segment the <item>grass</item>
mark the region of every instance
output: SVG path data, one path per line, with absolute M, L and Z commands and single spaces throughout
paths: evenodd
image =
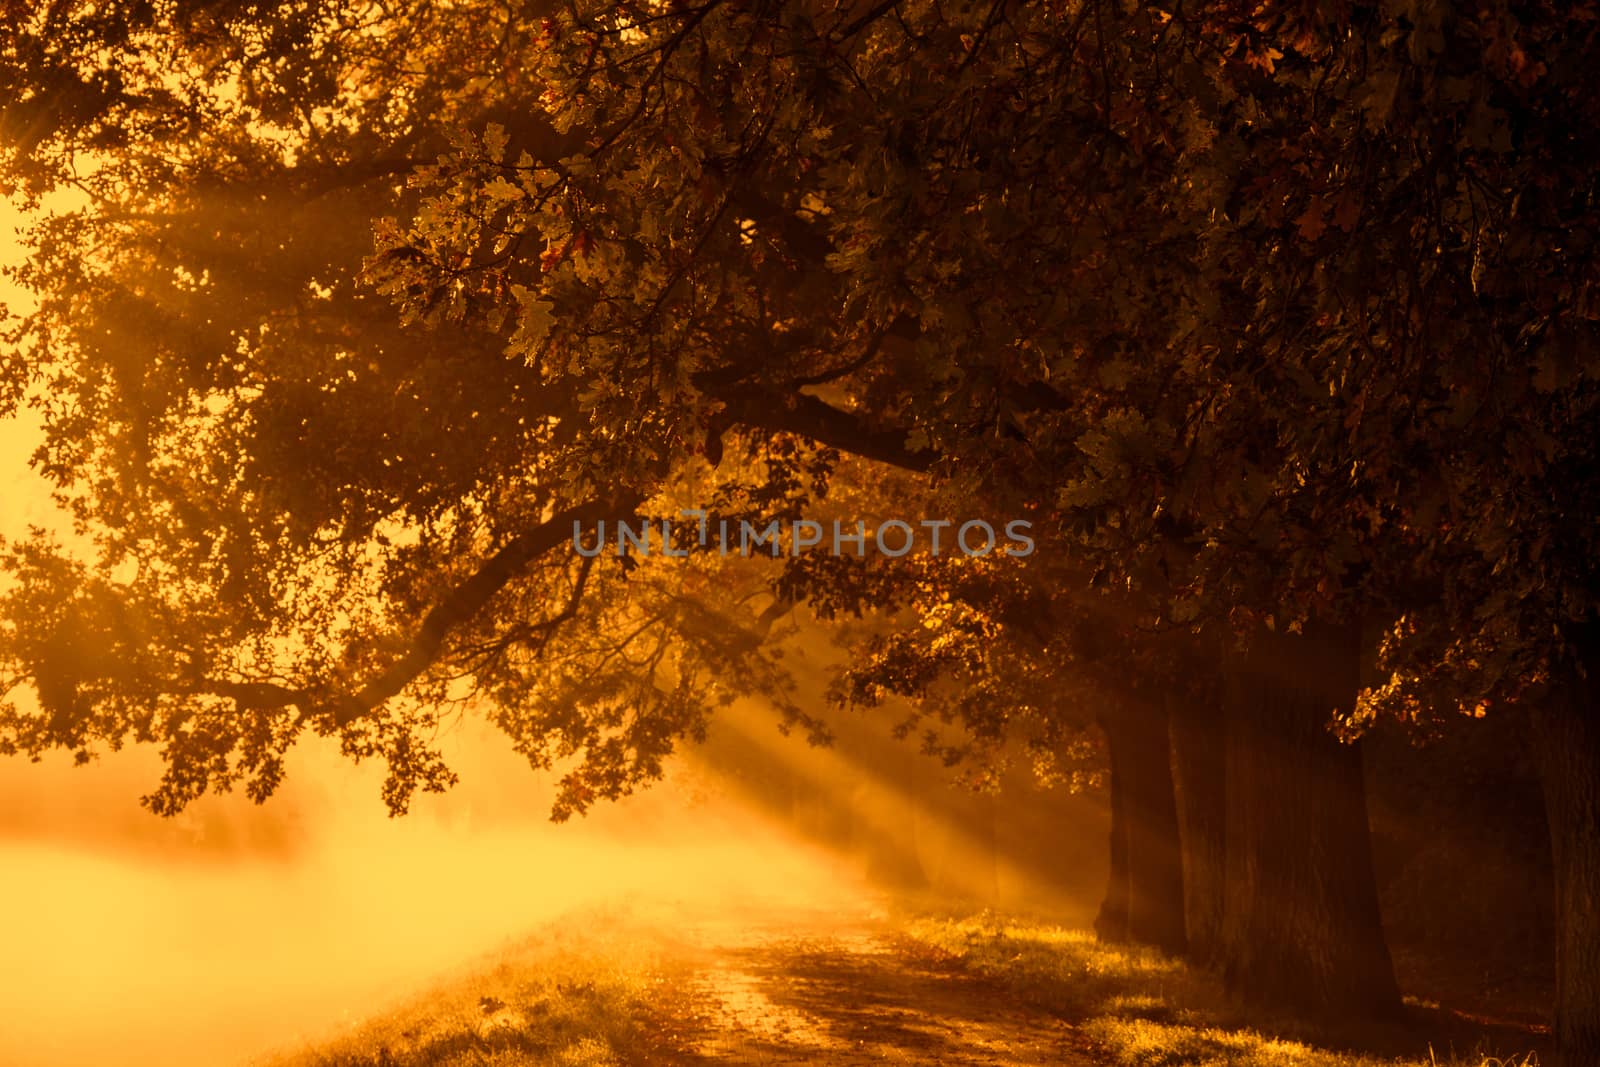
M 901 918 L 891 932 L 893 945 L 907 963 L 932 963 L 982 977 L 1000 993 L 1072 1022 L 1093 1046 L 1093 1058 L 1109 1067 L 1535 1067 L 1537 1036 L 1521 1031 L 1464 1026 L 1436 1007 L 1412 1003 L 1407 1025 L 1331 1031 L 1297 1020 L 1245 1014 L 1223 996 L 1214 978 L 1152 951 L 1100 944 L 1090 932 L 985 913 L 968 918 Z M 693 980 L 697 964 L 682 942 L 669 941 L 670 923 L 628 910 L 577 915 L 458 973 L 396 1009 L 323 1044 L 259 1063 L 260 1067 L 611 1067 L 700 1061 L 694 1049 L 715 1028 L 703 984 Z
M 1400 1067 L 1537 1067 L 1537 1035 L 1511 1035 L 1510 1041 L 1524 1041 L 1518 1051 L 1505 1052 L 1505 1036 L 1448 1019 L 1437 1008 L 1411 1004 L 1412 1025 L 1330 1028 L 1297 1020 L 1243 1012 L 1224 997 L 1214 978 L 1154 951 L 1099 943 L 1091 932 L 984 914 L 963 919 L 915 918 L 903 922 L 903 934 L 918 951 L 938 953 L 967 970 L 1000 982 L 1019 997 L 1076 1023 L 1104 1050 L 1107 1061 L 1125 1067 Z M 1436 1055 L 1430 1033 L 1447 1052 Z
M 648 1064 L 683 1048 L 698 1017 L 657 937 L 619 912 L 578 915 L 485 959 L 391 1011 L 323 1044 L 258 1062 L 257 1067 L 616 1067 L 623 1064 Z

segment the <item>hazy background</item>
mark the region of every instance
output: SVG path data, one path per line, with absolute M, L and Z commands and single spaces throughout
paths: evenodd
M 350 768 L 328 750 L 304 750 L 282 795 L 260 809 L 239 798 L 205 799 L 176 820 L 159 820 L 138 810 L 135 799 L 157 770 L 146 753 L 125 754 L 86 769 L 8 761 L 0 765 L 0 902 L 14 925 L 5 934 L 0 990 L 6 1021 L 0 1031 L 0 1061 L 9 1064 L 216 1064 L 362 1017 L 427 979 L 529 927 L 586 904 L 647 892 L 653 902 L 684 896 L 735 903 L 797 904 L 855 897 L 849 870 L 734 807 L 698 800 L 676 787 L 610 807 L 566 828 L 547 825 L 539 782 L 504 749 L 468 726 L 449 745 L 465 784 L 444 799 L 428 798 L 405 820 L 389 820 L 378 798 L 378 768 Z

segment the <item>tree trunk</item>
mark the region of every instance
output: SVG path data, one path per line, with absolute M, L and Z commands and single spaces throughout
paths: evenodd
M 1226 822 L 1225 727 L 1221 695 L 1216 685 L 1201 683 L 1185 689 L 1174 688 L 1170 702 L 1173 775 L 1178 805 L 1183 874 L 1188 959 L 1205 968 L 1218 961 L 1226 896 L 1225 835 Z
M 1560 1067 L 1595 1067 L 1600 1064 L 1600 723 L 1595 722 L 1596 698 L 1600 685 L 1600 632 L 1592 625 L 1579 632 L 1583 670 L 1569 670 L 1564 686 L 1533 712 L 1534 739 L 1543 783 L 1551 834 L 1556 894 L 1556 993 L 1554 1030 Z
M 1103 720 L 1111 756 L 1112 829 L 1111 840 L 1111 878 L 1095 931 L 1105 940 L 1126 940 L 1152 945 L 1172 954 L 1183 952 L 1185 941 L 1183 875 L 1177 811 L 1170 760 L 1166 705 L 1132 700 L 1121 705 Z
M 1109 870 L 1106 892 L 1094 924 L 1097 937 L 1105 942 L 1122 942 L 1128 939 L 1129 882 L 1128 859 L 1128 818 L 1125 808 L 1126 776 L 1120 769 L 1126 758 L 1122 751 L 1121 734 L 1113 728 L 1113 718 L 1101 717 L 1100 724 L 1106 738 L 1110 768 L 1109 794 L 1110 802 Z
M 1373 868 L 1360 751 L 1356 745 L 1341 744 L 1328 730 L 1332 710 L 1351 706 L 1358 688 L 1359 646 L 1351 629 L 1323 629 L 1303 636 L 1261 633 L 1228 670 L 1225 705 L 1227 803 L 1226 852 L 1227 894 L 1218 962 L 1230 990 L 1244 999 L 1315 1016 L 1392 1016 L 1400 1010 L 1400 999 L 1382 927 Z

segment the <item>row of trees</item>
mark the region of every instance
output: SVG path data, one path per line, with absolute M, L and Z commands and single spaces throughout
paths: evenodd
M 1391 1011 L 1398 1002 L 1372 883 L 1358 747 L 1336 740 L 1385 715 L 1444 730 L 1459 713 L 1518 715 L 1542 754 L 1559 889 L 1557 1038 L 1567 1064 L 1600 1062 L 1600 742 L 1590 689 L 1596 661 L 1596 169 L 1593 5 L 1419 0 L 1336 4 L 1072 2 L 588 2 L 129 1 L 5 8 L 0 70 L 5 179 L 24 198 L 68 190 L 80 206 L 38 223 L 16 279 L 37 294 L 37 310 L 8 324 L 3 397 L 40 406 L 50 435 L 37 457 L 96 550 L 79 560 L 44 535 L 9 548 L 0 647 L 7 692 L 37 691 L 0 711 L 0 751 L 160 744 L 169 770 L 148 803 L 162 813 L 236 782 L 265 799 L 305 730 L 337 736 L 352 757 L 386 759 L 391 808 L 453 780 L 427 738 L 453 703 L 485 708 L 534 766 L 561 768 L 560 816 L 651 781 L 674 746 L 741 690 L 784 694 L 785 673 L 762 639 L 786 606 L 905 609 L 913 625 L 874 644 L 840 683 L 847 701 L 907 693 L 986 751 L 1022 730 L 1047 754 L 1095 708 L 1113 752 L 1114 878 L 1102 929 L 1197 954 L 1244 994 L 1321 1010 Z M 569 550 L 573 523 L 704 513 L 761 524 L 846 507 L 1032 521 L 1039 548 L 1029 559 L 789 557 L 772 574 L 683 540 L 688 560 L 584 558 Z M 824 732 L 807 709 L 786 705 L 786 722 Z

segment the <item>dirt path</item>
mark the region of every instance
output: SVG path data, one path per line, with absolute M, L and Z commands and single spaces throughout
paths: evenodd
M 684 1033 L 691 1051 L 678 1062 L 777 1065 L 939 1064 L 949 1067 L 997 1067 L 1001 1065 L 1091 1064 L 1096 1061 L 1086 1040 L 1069 1023 L 1018 1003 L 1001 988 L 963 972 L 892 937 L 888 925 L 867 915 L 791 915 L 698 923 L 684 930 L 680 995 L 700 1009 Z

